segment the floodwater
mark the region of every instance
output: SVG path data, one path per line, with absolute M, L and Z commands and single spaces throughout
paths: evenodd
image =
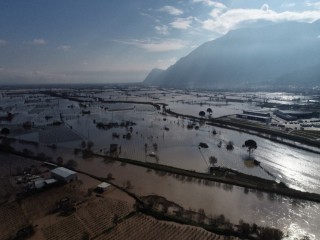
M 180 205 L 186 209 L 191 209 L 197 212 L 201 207 L 208 216 L 218 216 L 222 214 L 233 223 L 237 223 L 241 219 L 247 222 L 265 226 L 271 226 L 281 229 L 285 234 L 289 234 L 289 239 L 300 239 L 304 236 L 308 236 L 314 240 L 320 238 L 320 232 L 318 228 L 320 221 L 318 212 L 320 207 L 319 204 L 306 201 L 295 200 L 277 195 L 262 192 L 254 190 L 247 190 L 241 187 L 205 181 L 200 181 L 196 179 L 189 180 L 181 177 L 177 178 L 174 174 L 166 174 L 131 165 L 122 165 L 116 162 L 112 163 L 104 163 L 102 159 L 79 160 L 79 168 L 93 173 L 104 178 L 110 172 L 114 178 L 113 182 L 120 186 L 125 186 L 126 181 L 130 181 L 133 187 L 129 190 L 140 196 L 144 196 L 153 194 L 162 196 Z
M 81 141 L 93 141 L 93 151 L 105 155 L 109 150 L 110 144 L 117 143 L 121 148 L 120 157 L 153 162 L 207 173 L 209 165 L 209 157 L 214 156 L 218 159 L 216 166 L 231 168 L 252 175 L 274 180 L 280 180 L 293 188 L 305 191 L 320 193 L 320 163 L 318 154 L 292 147 L 260 137 L 236 131 L 195 123 L 200 129 L 188 129 L 189 120 L 167 116 L 148 105 L 91 103 L 86 109 L 91 111 L 89 115 L 82 114 L 78 103 L 66 100 L 50 99 L 49 108 L 42 104 L 23 105 L 23 97 L 4 102 L 4 107 L 12 110 L 15 114 L 14 122 L 8 123 L 13 135 L 21 139 L 41 142 L 39 146 L 16 142 L 11 144 L 18 150 L 28 149 L 33 151 L 35 155 L 42 152 L 54 159 L 61 155 L 65 161 L 73 159 L 78 161 L 80 169 L 105 178 L 109 172 L 115 177 L 115 182 L 120 185 L 129 180 L 134 187 L 132 191 L 140 195 L 158 194 L 187 208 L 197 209 L 203 208 L 208 215 L 218 215 L 223 214 L 236 224 L 240 219 L 248 222 L 277 227 L 289 233 L 290 240 L 308 233 L 311 239 L 320 239 L 318 204 L 252 191 L 247 192 L 244 188 L 213 183 L 209 185 L 195 181 L 190 182 L 167 175 L 161 176 L 152 171 L 129 165 L 121 166 L 117 163 L 107 164 L 98 159 L 83 159 L 73 154 L 73 148 L 80 148 Z M 209 106 L 213 111 L 212 118 L 238 113 L 244 110 L 257 110 L 256 105 L 249 103 L 227 103 L 220 101 L 211 101 L 207 95 L 199 96 L 195 93 L 186 96 L 181 92 L 170 91 L 138 92 L 129 96 L 113 91 L 93 95 L 107 99 L 163 102 L 167 103 L 169 108 L 177 112 L 197 116 L 200 110 L 206 111 Z M 261 162 L 261 167 L 253 165 L 248 159 L 248 153 L 242 146 L 247 139 L 254 139 L 259 147 L 253 154 L 254 159 Z M 137 123 L 131 128 L 114 128 L 107 130 L 98 129 L 95 123 L 100 122 L 104 123 L 130 121 Z M 271 101 L 288 103 L 300 96 L 277 94 L 273 94 Z M 24 132 L 18 129 L 24 121 L 34 121 L 38 128 Z M 64 118 L 65 126 L 44 126 L 60 119 L 60 112 Z M 233 142 L 235 148 L 231 151 L 227 151 L 226 146 L 229 141 Z M 248 98 L 253 96 L 235 96 L 229 93 L 228 98 Z M 209 148 L 199 148 L 199 142 L 207 143 Z M 59 146 L 57 150 L 47 147 L 47 143 Z M 128 132 L 132 133 L 130 139 L 123 138 Z M 112 133 L 119 133 L 119 138 L 112 137 Z M 265 93 L 261 93 L 261 99 L 269 96 Z M 149 156 L 153 151 L 158 158 Z M 59 132 L 63 132 L 62 136 L 55 136 Z M 214 129 L 218 134 L 211 134 Z M 301 97 L 302 101 L 308 99 Z M 84 93 L 83 100 L 87 97 Z M 156 142 L 157 148 L 153 147 Z
M 121 148 L 120 157 L 130 158 L 142 161 L 151 161 L 186 169 L 204 172 L 208 172 L 209 156 L 215 156 L 218 160 L 216 166 L 220 166 L 235 169 L 242 172 L 268 179 L 279 180 L 287 184 L 291 187 L 305 191 L 320 193 L 320 177 L 318 174 L 320 167 L 319 154 L 314 153 L 299 149 L 266 139 L 237 131 L 203 125 L 199 126 L 199 130 L 191 129 L 186 129 L 189 121 L 184 119 L 165 116 L 161 115 L 157 111 L 150 109 L 142 111 L 135 109 L 135 110 L 111 112 L 99 112 L 94 115 L 68 121 L 69 126 L 73 126 L 73 131 L 80 132 L 82 136 L 86 136 L 95 143 L 93 148 L 96 152 L 103 153 L 108 151 L 110 143 L 117 143 Z M 121 137 L 130 130 L 123 128 L 115 128 L 107 130 L 97 129 L 92 120 L 106 122 L 117 121 L 119 122 L 129 120 L 138 124 L 133 127 L 132 136 L 130 140 Z M 258 145 L 257 150 L 253 153 L 253 157 L 257 160 L 261 162 L 261 167 L 255 166 L 248 161 L 248 153 L 242 146 L 247 139 L 252 139 L 256 141 Z M 229 141 L 234 142 L 234 150 L 230 151 L 226 151 L 226 146 Z M 204 142 L 208 144 L 209 148 L 205 149 L 198 146 L 200 142 Z M 150 152 L 156 152 L 158 159 L 149 156 Z M 120 138 L 113 138 L 111 134 L 115 132 L 119 134 Z M 214 128 L 218 134 L 215 135 L 211 134 Z M 157 149 L 152 148 L 154 143 L 158 145 Z M 221 147 L 218 146 L 221 141 Z

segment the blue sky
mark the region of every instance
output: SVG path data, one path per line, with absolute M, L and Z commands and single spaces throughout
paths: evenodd
M 227 0 L 223 1 L 203 0 L 158 1 L 153 0 L 0 0 L 0 84 L 21 83 L 86 83 L 131 82 L 142 81 L 152 68 L 160 68 L 165 69 L 203 43 L 222 36 L 232 29 L 240 28 L 262 20 L 274 22 L 295 21 L 312 22 L 320 18 L 320 1 L 314 0 L 285 1 L 273 0 L 269 1 L 251 0 Z

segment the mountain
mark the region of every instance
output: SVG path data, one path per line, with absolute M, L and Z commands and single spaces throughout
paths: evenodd
M 154 68 L 156 69 L 152 69 L 150 73 L 147 76 L 144 81 L 144 83 L 149 84 L 147 83 L 151 83 L 151 84 L 155 82 L 158 77 L 165 71 L 160 69 Z
M 259 84 L 268 84 L 272 87 L 276 81 L 283 81 L 284 84 L 290 84 L 290 78 L 295 77 L 294 82 L 307 81 L 303 77 L 306 72 L 313 79 L 319 71 L 316 66 L 320 66 L 320 21 L 312 23 L 290 22 L 274 24 L 258 28 L 245 28 L 232 31 L 220 38 L 203 44 L 186 56 L 182 58 L 166 70 L 156 74 L 152 74 L 152 78 L 148 76 L 144 83 L 169 87 L 188 88 L 200 87 L 203 88 L 219 88 L 260 86 Z M 296 71 L 301 74 L 296 75 Z
M 284 86 L 287 85 L 293 85 L 301 87 L 311 87 L 320 86 L 320 64 L 313 66 L 303 69 L 298 70 L 284 75 L 277 79 L 276 82 Z

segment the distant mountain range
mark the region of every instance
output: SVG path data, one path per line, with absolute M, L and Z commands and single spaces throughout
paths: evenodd
M 320 85 L 320 20 L 313 23 L 290 22 L 274 24 L 257 28 L 245 28 L 232 31 L 222 37 L 203 44 L 186 56 L 182 58 L 166 70 L 153 69 L 146 78 L 144 82 L 146 84 L 170 87 L 187 88 L 234 88 L 257 87 L 287 86 L 291 85 L 308 87 Z

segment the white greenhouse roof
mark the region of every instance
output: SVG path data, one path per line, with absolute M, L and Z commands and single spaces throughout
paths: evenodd
M 96 187 L 98 187 L 104 189 L 109 187 L 110 185 L 111 187 L 111 184 L 104 182 L 103 182 Z
M 63 167 L 60 167 L 53 169 L 51 172 L 57 175 L 64 177 L 68 177 L 68 176 L 76 174 L 77 173 L 73 171 Z
M 45 183 L 48 184 L 52 184 L 57 182 L 57 180 L 53 179 L 49 179 L 45 180 Z
M 40 188 L 44 187 L 45 184 L 45 180 L 42 178 L 40 178 L 35 181 L 34 182 L 35 188 L 40 189 Z

